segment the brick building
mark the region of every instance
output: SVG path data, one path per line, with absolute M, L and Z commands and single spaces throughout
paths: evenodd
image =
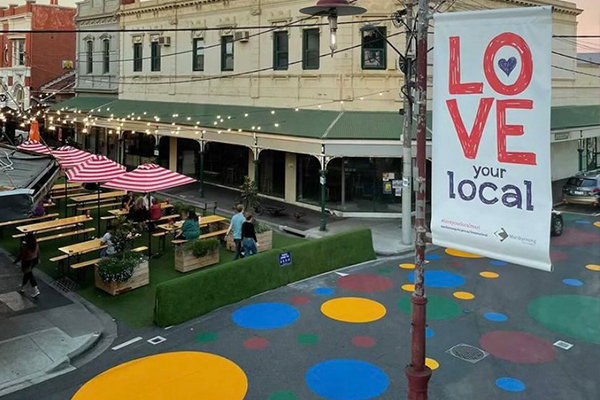
M 29 0 L 22 6 L 10 5 L 6 7 L 0 6 L 0 48 L 1 52 L 0 61 L 0 107 L 9 107 L 14 109 L 27 108 L 36 104 L 32 99 L 39 99 L 42 86 L 58 78 L 71 70 L 75 59 L 76 33 L 41 33 L 33 34 L 22 31 L 37 30 L 74 30 L 75 8 L 60 6 L 57 0 L 51 0 L 49 5 L 36 4 L 35 0 Z

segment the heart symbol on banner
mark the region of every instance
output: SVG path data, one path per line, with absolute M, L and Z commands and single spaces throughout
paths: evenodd
M 511 57 L 507 60 L 503 58 L 498 61 L 498 65 L 503 72 L 508 76 L 510 76 L 511 72 L 514 70 L 517 65 L 517 60 L 515 57 Z

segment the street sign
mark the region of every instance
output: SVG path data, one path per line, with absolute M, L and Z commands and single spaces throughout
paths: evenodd
M 524 8 L 435 14 L 433 136 L 432 207 L 432 239 L 435 244 L 547 271 L 553 270 L 549 254 L 552 199 L 550 170 L 550 139 L 552 7 Z
M 279 266 L 281 267 L 288 266 L 292 264 L 292 259 L 291 252 L 285 252 L 279 254 Z

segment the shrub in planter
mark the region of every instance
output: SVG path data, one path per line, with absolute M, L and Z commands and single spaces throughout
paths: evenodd
M 135 252 L 127 252 L 116 254 L 102 259 L 95 268 L 95 283 L 97 287 L 105 291 L 113 296 L 149 284 L 149 273 L 148 260 L 140 254 Z
M 220 259 L 219 246 L 221 245 L 217 239 L 209 239 L 205 240 L 200 240 L 188 241 L 185 245 L 177 247 L 175 250 L 175 269 L 180 272 L 187 272 L 218 263 Z

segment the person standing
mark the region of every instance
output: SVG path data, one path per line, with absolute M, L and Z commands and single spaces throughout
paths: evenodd
M 246 222 L 243 223 L 242 228 L 242 242 L 244 250 L 245 257 L 248 257 L 257 254 L 257 241 L 254 224 L 252 223 L 253 217 L 251 214 L 248 214 L 246 218 Z
M 31 296 L 35 298 L 40 295 L 36 280 L 33 274 L 33 267 L 39 263 L 39 246 L 35 237 L 32 233 L 28 233 L 24 238 L 21 244 L 19 255 L 17 257 L 14 262 L 15 264 L 21 261 L 21 267 L 23 275 L 22 284 L 19 290 L 23 295 L 25 287 L 28 282 L 30 283 L 34 291 Z
M 242 204 L 238 204 L 236 208 L 237 212 L 231 219 L 231 223 L 227 232 L 226 237 L 232 233 L 235 246 L 235 254 L 233 259 L 236 260 L 244 257 L 243 251 L 242 240 L 242 226 L 246 220 L 244 216 L 244 209 Z

